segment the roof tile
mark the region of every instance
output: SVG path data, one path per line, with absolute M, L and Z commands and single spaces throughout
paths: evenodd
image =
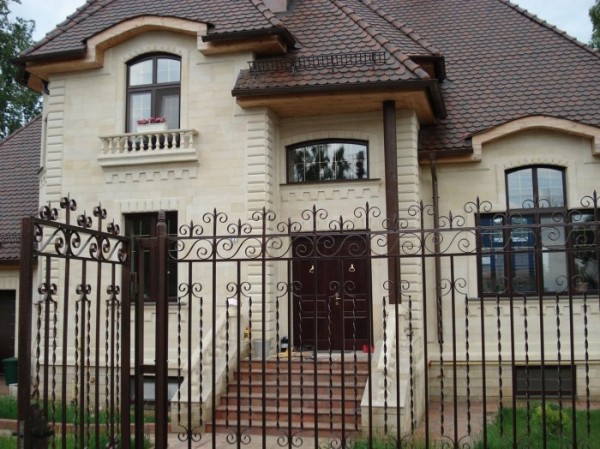
M 38 117 L 0 142 L 0 163 L 2 167 L 0 174 L 0 262 L 18 261 L 20 248 L 20 221 L 23 216 L 34 215 L 38 207 L 38 180 L 39 156 L 41 143 L 42 119 Z

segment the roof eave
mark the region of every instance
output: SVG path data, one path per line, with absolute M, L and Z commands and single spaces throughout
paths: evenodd
M 447 117 L 447 112 L 439 84 L 438 80 L 432 79 L 427 80 L 414 80 L 372 83 L 359 83 L 335 85 L 298 86 L 294 87 L 279 87 L 260 89 L 240 89 L 234 88 L 231 95 L 239 99 L 264 96 L 297 95 L 319 93 L 339 93 L 357 91 L 379 91 L 383 89 L 425 89 L 435 114 L 438 119 L 443 119 Z
M 217 43 L 230 41 L 234 41 L 252 38 L 270 36 L 274 35 L 282 38 L 288 46 L 293 46 L 296 44 L 296 40 L 290 32 L 285 28 L 267 28 L 269 29 L 264 29 L 244 31 L 239 31 L 224 33 L 216 33 L 212 34 L 210 33 L 202 37 L 203 42 Z

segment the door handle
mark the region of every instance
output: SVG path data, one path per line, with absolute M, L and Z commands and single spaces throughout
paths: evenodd
M 336 292 L 334 297 L 333 299 L 335 300 L 335 304 L 333 305 L 338 306 L 340 305 L 340 303 L 341 298 L 338 292 Z

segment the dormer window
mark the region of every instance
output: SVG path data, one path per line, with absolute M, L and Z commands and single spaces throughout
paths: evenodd
M 169 129 L 178 129 L 180 125 L 180 97 L 181 63 L 180 58 L 172 55 L 158 54 L 159 55 L 143 56 L 128 63 L 127 94 L 127 132 L 137 132 L 138 120 L 153 117 L 165 117 Z

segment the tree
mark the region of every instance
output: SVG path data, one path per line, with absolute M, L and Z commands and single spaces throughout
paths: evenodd
M 13 21 L 8 17 L 10 11 L 8 2 L 20 3 L 20 0 L 0 0 L 0 138 L 4 138 L 40 113 L 41 105 L 39 94 L 17 83 L 18 68 L 11 61 L 33 43 L 32 35 L 35 25 L 33 21 L 17 18 Z
M 593 31 L 591 40 L 589 45 L 598 50 L 600 50 L 600 0 L 596 0 L 594 5 L 590 8 L 589 13 L 593 26 Z

